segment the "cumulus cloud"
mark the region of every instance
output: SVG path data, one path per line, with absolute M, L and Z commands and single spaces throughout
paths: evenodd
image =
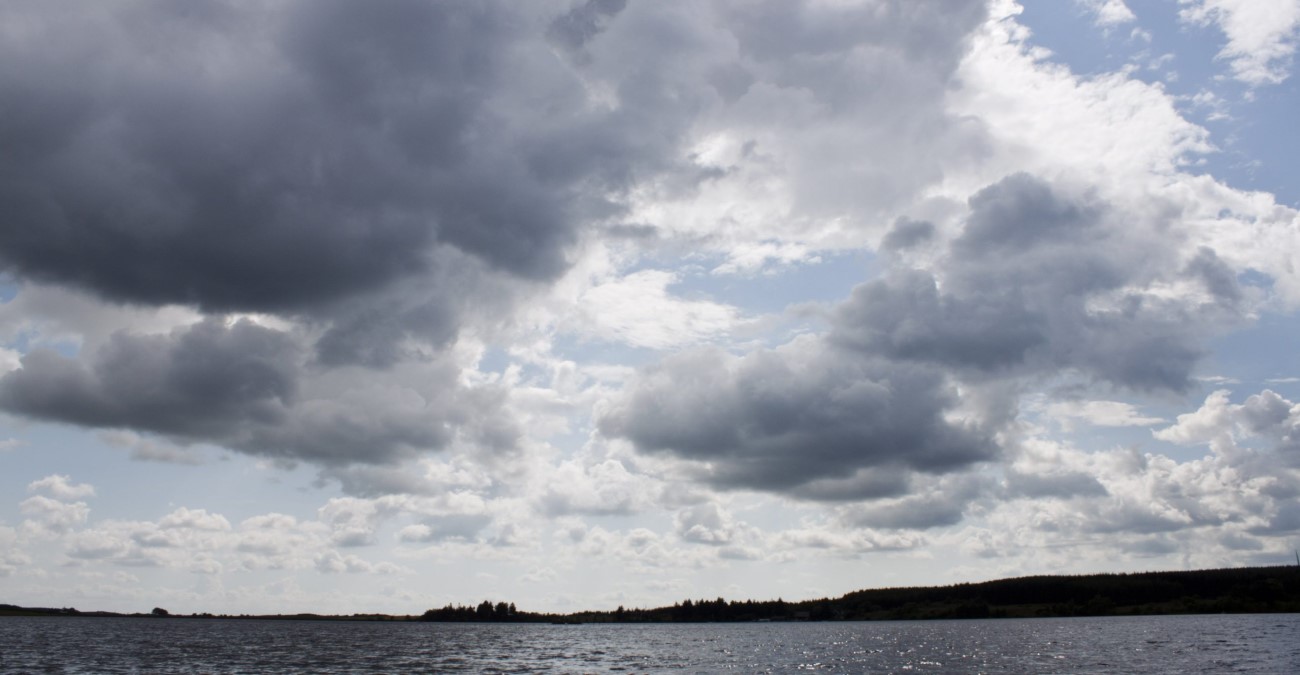
M 1176 423 L 1154 432 L 1156 439 L 1191 446 L 1209 446 L 1210 454 L 1197 459 L 1178 461 L 1168 455 L 1123 447 L 1089 453 L 1042 436 L 1042 430 L 1020 428 L 1021 439 L 1006 468 L 1001 500 L 981 502 L 982 520 L 994 529 L 962 544 L 978 556 L 1037 556 L 1054 547 L 1113 545 L 1126 555 L 1145 556 L 1179 553 L 1204 565 L 1230 560 L 1241 551 L 1271 551 L 1274 555 L 1289 549 L 1283 538 L 1300 526 L 1293 509 L 1300 487 L 1296 447 L 1297 405 L 1269 391 L 1248 397 L 1240 404 L 1231 403 L 1226 390 L 1212 393 L 1197 410 L 1179 416 Z
M 902 267 L 882 279 L 858 286 L 850 300 L 840 306 L 832 339 L 853 348 L 879 353 L 894 359 L 935 363 L 985 377 L 1077 370 L 1099 380 L 1139 390 L 1186 390 L 1204 338 L 1187 326 L 1214 326 L 1210 320 L 1232 315 L 1240 296 L 1233 275 L 1220 273 L 1214 253 L 1202 248 L 1193 260 L 1215 270 L 1212 286 L 1220 289 L 1208 304 L 1172 301 L 1156 289 L 1187 277 L 1204 284 L 1199 266 L 1183 271 L 1186 265 L 1149 234 L 1131 227 L 1125 215 L 1092 200 L 1072 198 L 1033 176 L 1017 173 L 979 191 L 969 198 L 970 216 L 931 272 Z
M 180 10 L 141 0 L 76 10 L 22 0 L 0 7 L 0 86 L 14 102 L 0 121 L 0 272 L 18 288 L 0 309 L 0 409 L 17 417 L 78 425 L 137 459 L 192 464 L 212 445 L 317 472 L 316 487 L 342 491 L 313 514 L 264 513 L 232 524 L 219 504 L 165 509 L 157 520 L 88 522 L 91 488 L 56 474 L 32 483 L 16 529 L 0 528 L 0 550 L 35 542 L 81 566 L 131 565 L 200 572 L 212 589 L 231 573 L 398 573 L 385 554 L 464 568 L 491 557 L 494 582 L 565 583 L 605 559 L 675 593 L 722 558 L 743 577 L 750 562 L 926 555 L 931 544 L 1001 566 L 1022 556 L 1050 569 L 1087 545 L 1119 556 L 1268 554 L 1300 524 L 1296 404 L 1269 390 L 1239 402 L 1221 391 L 1172 424 L 1150 412 L 1193 389 L 1211 338 L 1273 310 L 1300 307 L 1299 216 L 1267 194 L 1237 191 L 1188 166 L 1213 149 L 1209 131 L 1181 118 L 1177 98 L 1125 71 L 1076 76 L 1034 45 L 1009 0 L 837 2 L 395 2 L 364 10 L 345 2 L 211 3 Z M 1287 77 L 1295 23 L 1280 3 L 1271 26 L 1229 0 L 1184 0 L 1184 20 L 1222 25 L 1232 72 L 1253 85 Z M 1048 436 L 1087 423 L 1103 440 L 1118 427 L 1163 426 L 1144 443 L 1210 447 L 1205 458 L 1178 461 L 1144 446 L 1075 448 Z M 1077 0 L 1064 11 L 1108 29 L 1137 20 L 1123 0 Z M 284 579 L 209 596 L 296 590 Z M 39 567 L 0 551 L 0 576 Z M 866 276 L 850 278 L 831 256 L 848 250 Z M 755 298 L 743 286 L 759 277 L 782 292 Z M 776 306 L 814 287 L 821 305 Z M 686 291 L 697 274 L 720 293 Z M 140 475 L 183 468 L 135 465 Z
M 1268 389 L 1250 396 L 1240 404 L 1231 404 L 1228 390 L 1218 390 L 1208 396 L 1201 407 L 1194 412 L 1179 415 L 1175 425 L 1153 432 L 1157 439 L 1185 445 L 1207 445 L 1217 453 L 1234 462 L 1257 461 L 1264 455 L 1293 468 L 1300 468 L 1300 406 Z M 1241 445 L 1251 438 L 1263 439 L 1268 445 L 1263 455 Z
M 979 126 L 947 112 L 942 104 L 971 36 L 986 14 L 984 2 L 890 3 L 877 5 L 769 2 L 751 6 L 720 3 L 693 17 L 679 7 L 660 10 L 633 3 L 590 49 L 599 57 L 627 59 L 663 58 L 659 39 L 670 28 L 684 27 L 669 65 L 660 72 L 691 77 L 702 83 L 713 105 L 699 118 L 692 153 L 712 174 L 689 192 L 668 181 L 647 181 L 634 203 L 631 221 L 653 225 L 662 240 L 688 242 L 692 250 L 713 251 L 725 259 L 713 269 L 721 275 L 750 274 L 796 262 L 816 260 L 817 249 L 860 246 L 867 237 L 879 234 L 879 222 L 944 175 L 944 158 L 976 158 L 986 151 Z
M 6 5 L 4 62 L 25 64 L 0 73 L 19 102 L 2 129 L 17 180 L 5 181 L 0 199 L 10 217 L 0 232 L 6 266 L 25 277 L 82 286 L 110 298 L 151 303 L 189 303 L 216 310 L 278 310 L 306 307 L 377 287 L 427 269 L 431 248 L 453 246 L 513 275 L 544 280 L 563 270 L 580 222 L 610 212 L 621 181 L 664 162 L 679 129 L 670 111 L 673 100 L 650 88 L 635 92 L 637 106 L 595 107 L 581 80 L 544 38 L 546 16 L 503 3 L 450 6 L 406 2 L 364 11 L 347 3 L 297 3 L 270 8 L 212 4 L 202 11 L 178 12 L 143 2 L 72 13 L 27 1 Z M 78 42 L 77 50 L 57 49 L 55 35 Z M 658 125 L 640 125 L 657 113 Z
M 54 533 L 69 532 L 73 527 L 86 523 L 90 510 L 86 502 L 65 502 L 39 495 L 35 495 L 20 503 L 20 511 L 26 519 L 25 524 L 39 531 Z
M 627 515 L 645 508 L 653 501 L 649 493 L 653 485 L 649 481 L 630 472 L 622 462 L 614 459 L 606 459 L 600 462 L 584 463 L 576 461 L 563 461 L 546 480 L 544 492 L 539 501 L 543 512 L 555 516 L 573 514 L 604 515 Z
M 960 522 L 969 503 L 985 489 L 980 478 L 969 475 L 960 475 L 925 479 L 913 487 L 912 494 L 895 498 L 878 500 L 872 503 L 848 505 L 840 508 L 840 517 L 852 526 L 890 530 L 921 530 L 951 525 Z
M 1097 24 L 1106 27 L 1133 22 L 1136 18 L 1132 11 L 1123 0 L 1076 0 L 1076 2 L 1095 15 Z
M 664 453 L 693 462 L 696 477 L 717 487 L 742 487 L 820 499 L 894 498 L 910 490 L 909 475 L 957 473 L 1000 455 L 992 434 L 1013 416 L 992 406 L 975 416 L 976 392 L 961 395 L 949 379 L 954 376 L 972 386 L 1014 387 L 1067 373 L 1138 392 L 1186 390 L 1212 327 L 1236 315 L 1241 297 L 1233 275 L 1223 271 L 1212 251 L 1201 247 L 1187 260 L 1101 201 L 1065 192 L 1032 175 L 1014 174 L 976 192 L 968 199 L 969 215 L 942 248 L 930 243 L 929 269 L 916 268 L 904 252 L 882 278 L 862 284 L 830 313 L 830 332 L 738 356 L 707 350 L 687 351 L 646 370 L 599 420 L 603 434 L 629 439 L 643 453 Z M 885 240 L 897 250 L 932 230 L 901 219 Z M 959 517 L 960 507 L 940 508 L 933 522 Z M 1173 296 L 1162 289 L 1181 284 L 1195 289 Z M 880 511 L 880 522 L 895 522 Z
M 692 462 L 696 477 L 717 487 L 770 490 L 816 499 L 849 499 L 897 492 L 900 472 L 942 473 L 994 458 L 993 443 L 977 425 L 945 419 L 955 397 L 939 373 L 922 367 L 861 358 L 814 337 L 737 358 L 717 351 L 693 351 L 674 356 L 647 370 L 599 421 L 603 434 L 630 439 L 644 453 L 665 453 Z
M 1300 4 L 1292 0 L 1180 0 L 1180 15 L 1183 20 L 1204 25 L 1215 24 L 1226 36 L 1227 42 L 1217 57 L 1228 61 L 1235 78 L 1251 85 L 1278 84 L 1288 78 L 1297 42 L 1297 32 L 1300 28 Z
M 54 474 L 30 483 L 27 487 L 28 492 L 45 492 L 56 499 L 64 501 L 73 501 L 95 496 L 95 488 L 89 484 L 74 484 L 68 475 Z
M 109 532 L 97 530 L 87 530 L 76 534 L 71 539 L 67 552 L 70 558 L 85 560 L 96 560 L 114 558 L 122 559 L 131 549 L 126 542 Z M 148 557 L 142 560 L 150 560 Z
M 12 528 L 0 524 L 0 578 L 11 576 L 22 567 L 31 563 L 31 558 L 21 552 L 18 546 L 18 531 Z
M 715 546 L 735 546 L 744 543 L 746 539 L 753 539 L 757 532 L 744 523 L 738 522 L 726 511 L 715 503 L 705 503 L 682 510 L 674 518 L 674 526 L 679 537 L 684 541 Z
M 305 459 L 328 465 L 392 462 L 421 450 L 440 449 L 455 438 L 452 422 L 485 448 L 510 448 L 517 433 L 507 415 L 496 415 L 502 396 L 489 389 L 466 390 L 458 383 L 454 364 L 435 361 L 409 371 L 409 382 L 393 379 L 379 380 L 347 372 L 321 373 L 308 369 L 302 343 L 291 334 L 242 319 L 229 323 L 212 317 L 159 336 L 119 332 L 86 359 L 68 358 L 48 349 L 37 349 L 23 357 L 21 368 L 0 377 L 0 408 L 30 416 L 94 427 L 138 429 L 154 432 L 186 443 L 209 442 L 250 453 L 294 460 Z M 170 459 L 186 459 L 186 455 L 165 454 Z
M 182 507 L 161 519 L 157 525 L 162 529 L 180 529 L 218 531 L 231 531 L 231 525 L 225 517 L 219 514 L 210 513 L 204 509 L 190 509 Z
M 680 298 L 670 294 L 668 287 L 678 279 L 675 274 L 661 270 L 644 270 L 593 287 L 584 293 L 579 301 L 584 320 L 590 327 L 587 332 L 603 339 L 624 342 L 633 346 L 660 349 L 679 347 L 725 335 L 738 320 L 738 313 L 733 307 L 706 300 Z
M 318 555 L 314 562 L 316 570 L 322 573 L 332 574 L 339 573 L 369 573 L 375 571 L 378 566 L 371 563 L 354 555 L 343 556 L 336 551 L 331 550 Z M 381 569 L 385 572 L 396 568 L 391 563 L 386 563 Z

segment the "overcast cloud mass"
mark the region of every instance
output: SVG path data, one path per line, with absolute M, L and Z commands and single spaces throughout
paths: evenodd
M 1294 111 L 1298 0 L 1026 3 L 1009 0 L 389 2 L 17 2 L 0 5 L 0 515 L 0 601 L 111 610 L 397 612 L 496 598 L 532 610 L 650 606 L 692 597 L 805 598 L 883 585 L 952 583 L 1015 575 L 1285 563 L 1300 536 L 1300 263 L 1300 214 L 1289 112 Z

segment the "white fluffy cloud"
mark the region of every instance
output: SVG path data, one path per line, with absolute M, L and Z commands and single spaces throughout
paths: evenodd
M 1300 29 L 1300 3 L 1295 0 L 1179 0 L 1183 7 L 1180 13 L 1184 20 L 1205 25 L 1212 24 L 1217 26 L 1227 38 L 1227 43 L 1219 53 L 1220 58 L 1228 61 L 1235 78 L 1251 85 L 1277 84 L 1289 78 Z
M 1076 3 L 1081 5 L 1094 14 L 1098 25 L 1105 26 L 1114 26 L 1133 22 L 1136 18 L 1132 11 L 1123 0 L 1076 0 Z
M 708 300 L 695 300 L 674 296 L 668 287 L 678 280 L 676 273 L 660 270 L 644 270 L 594 286 L 583 293 L 578 302 L 582 325 L 588 328 L 582 332 L 597 338 L 655 349 L 677 348 L 723 336 L 739 321 L 739 313 L 735 308 Z
M 39 530 L 55 533 L 62 533 L 86 522 L 90 511 L 86 502 L 65 502 L 39 495 L 35 495 L 23 501 L 20 505 L 21 512 L 27 519 L 24 523 Z
M 44 492 L 57 499 L 67 501 L 84 499 L 95 495 L 95 488 L 89 484 L 74 484 L 68 475 L 54 474 L 30 483 L 27 488 L 28 492 Z

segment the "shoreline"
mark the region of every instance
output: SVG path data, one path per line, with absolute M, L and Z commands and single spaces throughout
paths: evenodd
M 289 614 L 173 614 L 159 607 L 150 612 L 126 613 L 0 604 L 0 616 L 43 616 L 77 618 L 227 619 L 244 620 L 480 623 L 541 623 L 569 625 L 599 623 L 715 623 L 926 620 L 1001 618 L 1049 618 L 1083 616 L 1132 616 L 1288 613 L 1300 613 L 1300 566 L 1283 566 L 1085 575 L 1042 575 L 945 586 L 880 588 L 855 591 L 840 597 L 787 602 L 780 599 L 766 601 L 687 600 L 665 607 L 582 611 L 565 614 L 517 611 L 512 603 L 485 601 L 476 606 L 449 605 L 417 615 L 370 613 L 334 615 L 305 612 Z

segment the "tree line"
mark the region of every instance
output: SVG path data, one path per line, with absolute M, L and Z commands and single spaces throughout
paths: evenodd
M 341 616 L 312 614 L 254 615 L 173 614 L 159 607 L 148 613 L 125 614 L 70 608 L 32 608 L 0 603 L 0 616 L 147 617 L 174 619 L 252 619 L 368 621 L 616 623 L 883 620 L 1281 612 L 1300 612 L 1300 565 L 1188 571 L 1066 576 L 1036 576 L 946 586 L 890 588 L 856 591 L 840 597 L 800 601 L 766 600 L 685 599 L 670 606 L 556 614 L 521 611 L 511 602 L 485 600 L 477 605 L 450 605 L 415 616 L 376 614 Z
M 856 591 L 840 597 L 790 602 L 780 599 L 768 601 L 711 599 L 687 599 L 669 606 L 644 609 L 619 607 L 613 611 L 585 611 L 564 615 L 516 611 L 513 603 L 484 601 L 476 607 L 446 605 L 443 609 L 429 609 L 420 619 L 426 621 L 487 621 L 581 623 L 626 623 L 887 620 L 1221 613 L 1300 612 L 1300 566 L 1281 566 L 1189 571 L 1067 576 L 1036 576 L 947 586 L 891 588 Z

